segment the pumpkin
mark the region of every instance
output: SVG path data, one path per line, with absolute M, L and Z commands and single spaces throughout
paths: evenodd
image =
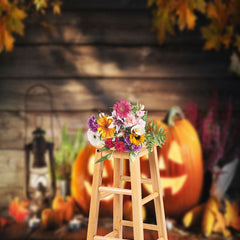
M 63 196 L 59 195 L 56 195 L 54 199 L 52 204 L 52 208 L 55 210 L 58 210 L 62 212 L 63 220 L 67 222 L 71 220 L 73 218 L 74 212 L 75 203 L 73 197 L 67 196 L 65 202 Z
M 74 164 L 72 169 L 71 184 L 71 191 L 72 195 L 77 203 L 81 208 L 84 214 L 88 217 L 89 212 L 91 195 L 92 191 L 92 182 L 94 169 L 95 159 L 95 153 L 96 149 L 92 146 L 88 145 L 79 153 Z M 112 186 L 113 182 L 113 170 L 112 161 L 104 161 L 104 167 L 102 181 L 102 185 L 107 186 Z M 113 195 L 110 196 L 102 200 L 101 201 L 100 209 L 99 214 L 101 216 L 112 216 L 112 209 Z
M 124 201 L 123 209 L 123 213 L 124 219 L 128 220 L 133 221 L 132 210 L 132 202 L 131 200 L 128 200 Z M 142 212 L 143 222 L 146 218 L 146 209 L 144 205 L 142 207 Z
M 201 145 L 196 131 L 190 122 L 186 119 L 184 117 L 183 113 L 179 107 L 172 107 L 169 111 L 163 123 L 162 121 L 156 120 L 158 127 L 162 126 L 167 132 L 166 137 L 166 141 L 162 148 L 158 148 L 159 167 L 164 204 L 166 215 L 172 217 L 179 217 L 198 203 L 201 194 L 203 182 L 203 169 Z M 146 156 L 141 159 L 141 167 L 144 171 L 144 175 L 148 177 L 150 176 L 148 161 L 146 161 Z M 144 184 L 144 194 L 148 195 L 152 192 L 152 188 L 150 185 Z M 153 204 L 148 206 L 152 208 Z
M 63 221 L 63 212 L 59 210 L 53 210 L 49 208 L 47 208 L 42 211 L 42 217 L 41 215 L 42 221 L 42 225 L 44 229 L 55 229 L 61 226 L 61 225 Z

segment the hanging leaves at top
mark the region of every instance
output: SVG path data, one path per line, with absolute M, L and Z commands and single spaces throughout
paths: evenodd
M 205 17 L 207 20 L 205 26 L 201 26 L 201 30 L 202 36 L 205 40 L 204 49 L 208 50 L 212 49 L 219 50 L 223 47 L 227 49 L 231 47 L 235 48 L 239 53 L 240 49 L 240 35 L 239 31 L 240 21 L 240 0 L 179 0 L 148 0 L 148 6 L 152 8 L 153 12 L 153 27 L 157 32 L 159 42 L 162 44 L 168 34 L 174 35 L 176 26 L 180 31 L 186 30 L 192 30 L 196 28 L 198 16 Z
M 52 8 L 54 14 L 60 14 L 61 12 L 60 5 L 61 7 L 61 2 L 58 0 L 36 0 L 28 2 L 24 1 L 16 1 L 0 0 L 0 52 L 4 51 L 12 51 L 14 44 L 15 39 L 14 36 L 16 34 L 23 36 L 24 32 L 24 26 L 25 28 L 24 20 L 33 13 L 36 12 L 41 14 L 45 14 L 47 8 Z
M 175 35 L 174 28 L 176 24 L 181 31 L 187 28 L 187 29 L 192 30 L 195 28 L 197 16 L 196 15 L 197 12 L 205 13 L 206 8 L 206 4 L 204 0 L 181 0 L 177 1 L 173 0 L 148 0 L 148 6 L 153 8 L 153 27 L 158 33 L 158 38 L 160 43 L 163 43 L 167 34 Z

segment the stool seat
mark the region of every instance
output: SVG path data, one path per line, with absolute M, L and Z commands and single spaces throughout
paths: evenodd
M 141 151 L 133 162 L 129 161 L 130 167 L 130 176 L 123 176 L 123 159 L 129 159 L 129 154 L 125 152 L 120 153 L 116 152 L 113 153 L 113 159 L 114 163 L 113 168 L 113 187 L 101 186 L 102 182 L 103 168 L 103 162 L 99 162 L 95 164 L 94 169 L 92 187 L 92 193 L 90 207 L 87 240 L 115 240 L 122 239 L 123 231 L 122 232 L 123 227 L 133 227 L 134 239 L 137 240 L 144 240 L 143 230 L 146 229 L 156 231 L 158 232 L 158 240 L 167 240 L 167 233 L 166 228 L 162 194 L 156 146 L 154 146 L 150 155 L 149 156 L 149 163 L 151 175 L 151 178 L 141 178 L 140 163 L 140 157 L 146 155 L 149 151 L 144 147 L 142 147 Z M 97 229 L 99 210 L 100 201 L 113 194 L 113 231 L 104 236 L 97 236 Z M 142 206 L 152 200 L 154 201 L 156 219 L 157 225 L 151 224 L 143 223 Z M 129 195 L 132 199 L 132 207 L 133 221 L 123 220 L 123 195 Z M 141 185 L 142 183 L 147 184 L 151 184 L 153 188 L 153 192 L 144 198 L 142 198 L 142 192 Z M 97 148 L 95 156 L 95 162 L 102 157 L 110 153 L 110 151 L 106 151 L 100 152 Z M 123 188 L 123 182 L 131 182 L 131 189 L 127 189 Z

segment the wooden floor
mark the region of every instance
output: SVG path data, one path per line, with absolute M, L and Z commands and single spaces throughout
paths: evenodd
M 6 226 L 4 229 L 0 229 L 0 239 L 7 240 L 86 240 L 87 232 L 86 224 L 79 230 L 73 232 L 69 231 L 67 226 L 65 225 L 58 229 L 53 231 L 48 231 L 41 228 L 34 230 L 30 230 L 27 225 L 27 223 L 22 223 L 20 224 L 14 224 Z M 175 227 L 168 231 L 168 240 L 197 240 L 205 238 L 201 234 L 197 234 L 192 232 L 188 232 L 182 229 Z M 104 219 L 99 223 L 100 227 L 98 233 L 100 235 L 104 235 L 111 231 L 112 231 L 112 227 L 110 223 L 113 220 Z M 210 240 L 236 240 L 240 239 L 240 234 L 236 234 L 233 236 L 226 238 L 220 235 L 215 234 L 208 238 Z M 144 235 L 144 240 L 157 240 L 157 232 L 145 230 Z M 123 237 L 126 239 L 133 239 L 133 234 L 131 228 L 124 228 Z

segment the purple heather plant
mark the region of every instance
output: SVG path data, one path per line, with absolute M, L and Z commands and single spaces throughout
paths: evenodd
M 240 148 L 238 144 L 240 127 L 240 122 L 234 125 L 232 124 L 234 123 L 232 115 L 233 110 L 232 107 L 232 102 L 230 98 L 222 104 L 222 110 L 219 109 L 218 98 L 217 94 L 214 94 L 214 97 L 210 100 L 208 105 L 209 109 L 206 111 L 201 111 L 198 107 L 196 103 L 192 102 L 188 103 L 185 108 L 185 115 L 187 119 L 191 122 L 197 131 L 201 142 L 202 146 L 204 165 L 205 170 L 213 172 L 216 165 L 224 165 L 229 162 L 233 160 L 240 152 Z

